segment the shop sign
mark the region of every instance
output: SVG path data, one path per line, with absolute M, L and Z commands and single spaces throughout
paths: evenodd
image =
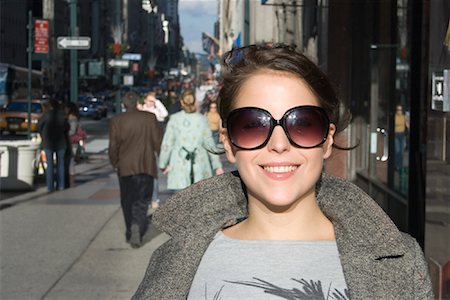
M 49 22 L 48 20 L 40 19 L 36 19 L 34 22 L 34 53 L 44 54 L 48 54 L 49 52 L 49 44 L 48 40 L 49 36 Z

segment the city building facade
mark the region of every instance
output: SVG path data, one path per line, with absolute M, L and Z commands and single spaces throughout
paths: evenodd
M 343 102 L 353 115 L 353 120 L 349 128 L 339 137 L 340 141 L 357 148 L 351 151 L 335 151 L 335 155 L 327 164 L 327 172 L 350 179 L 355 182 L 376 200 L 402 231 L 408 232 L 415 237 L 423 248 L 429 265 L 436 295 L 440 300 L 450 296 L 449 284 L 450 262 L 450 207 L 449 196 L 450 112 L 450 3 L 444 0 L 426 1 L 399 0 L 389 1 L 269 0 L 256 1 L 242 0 L 221 0 L 218 17 L 220 24 L 220 45 L 222 53 L 234 47 L 263 42 L 277 42 L 294 43 L 327 72 L 335 85 Z M 402 111 L 407 126 L 400 131 L 396 129 L 396 114 Z

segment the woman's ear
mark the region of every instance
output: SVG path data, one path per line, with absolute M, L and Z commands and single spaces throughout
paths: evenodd
M 334 135 L 336 131 L 336 127 L 335 124 L 331 123 L 329 126 L 329 130 L 327 138 L 323 146 L 324 153 L 324 157 L 322 158 L 326 159 L 329 158 L 332 152 L 332 147 L 334 140 Z
M 233 148 L 231 143 L 226 129 L 225 128 L 221 128 L 220 131 L 220 139 L 223 143 L 225 153 L 227 158 L 230 163 L 234 164 L 236 161 L 235 156 L 233 152 Z

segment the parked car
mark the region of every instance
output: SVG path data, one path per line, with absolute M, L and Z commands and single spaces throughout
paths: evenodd
M 28 132 L 28 100 L 16 100 L 8 104 L 5 110 L 0 113 L 0 133 L 3 134 L 3 132 L 7 131 L 11 134 L 15 134 L 17 132 Z M 39 120 L 43 113 L 43 100 L 31 100 L 31 132 L 37 132 L 38 130 L 37 126 Z

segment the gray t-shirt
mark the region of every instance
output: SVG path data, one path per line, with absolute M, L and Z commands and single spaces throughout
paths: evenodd
M 188 299 L 215 300 L 236 299 L 240 300 L 255 299 L 349 299 L 348 293 L 337 248 L 336 241 L 296 241 L 238 240 L 227 237 L 220 231 L 215 237 L 204 254 L 191 286 Z

